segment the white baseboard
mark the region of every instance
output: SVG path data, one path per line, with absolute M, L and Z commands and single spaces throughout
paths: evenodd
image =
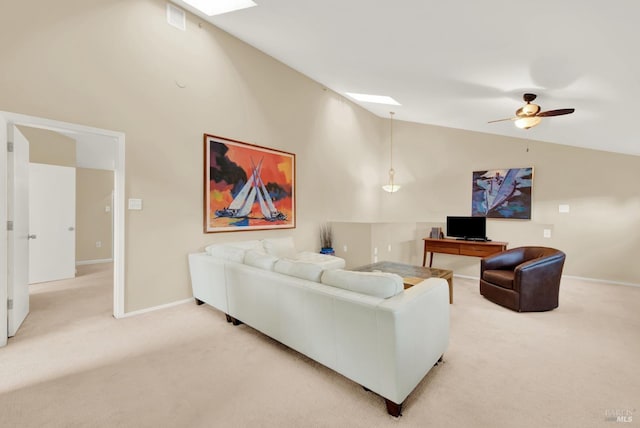
M 603 283 L 616 285 L 620 285 L 636 287 L 640 287 L 640 284 L 636 284 L 627 282 L 614 281 L 603 279 L 599 279 L 582 277 L 570 275 L 563 275 L 563 278 L 580 280 L 588 282 Z
M 90 260 L 76 261 L 76 266 L 83 265 L 97 264 L 104 263 L 109 263 L 113 262 L 113 261 L 112 257 L 108 259 L 100 259 Z
M 466 279 L 479 280 L 479 277 L 466 275 L 455 274 L 452 276 Z
M 187 303 L 194 303 L 194 297 L 190 298 L 165 304 L 157 306 L 130 312 L 127 312 L 117 318 L 123 318 L 135 316 L 154 311 L 164 309 L 175 306 Z
M 570 275 L 562 275 L 562 278 L 580 280 L 588 282 L 600 283 L 629 286 L 636 287 L 640 287 L 640 284 L 636 284 L 627 282 L 614 281 L 603 279 L 599 279 L 583 277 L 576 276 Z M 478 280 L 479 282 L 479 277 L 464 275 L 454 274 L 454 277 L 458 277 L 467 279 Z

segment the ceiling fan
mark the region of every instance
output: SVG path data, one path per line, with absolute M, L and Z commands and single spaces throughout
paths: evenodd
M 537 125 L 541 122 L 541 118 L 564 115 L 573 113 L 575 109 L 571 108 L 542 111 L 539 105 L 532 103 L 537 97 L 537 94 L 525 93 L 522 99 L 527 103 L 516 111 L 516 117 L 502 119 L 490 121 L 487 123 L 492 123 L 510 120 L 515 121 L 515 125 L 519 128 L 524 129 L 528 129 Z

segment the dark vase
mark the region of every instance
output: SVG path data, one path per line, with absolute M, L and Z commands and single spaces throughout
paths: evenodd
M 325 248 L 321 248 L 320 253 L 323 254 L 331 255 L 335 255 L 335 252 L 333 248 L 329 247 L 323 247 Z

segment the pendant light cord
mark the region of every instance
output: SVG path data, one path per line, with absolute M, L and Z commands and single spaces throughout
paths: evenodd
M 394 112 L 390 112 L 390 170 L 394 169 L 393 168 L 393 118 Z

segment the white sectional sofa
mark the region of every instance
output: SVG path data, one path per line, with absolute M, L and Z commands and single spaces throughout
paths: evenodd
M 430 278 L 404 291 L 402 278 L 394 274 L 344 271 L 344 259 L 312 253 L 297 253 L 290 238 L 280 238 L 208 246 L 207 252 L 188 255 L 193 292 L 198 304 L 206 303 L 225 313 L 228 321 L 236 325 L 242 322 L 328 367 L 383 397 L 390 415 L 399 416 L 405 399 L 442 356 L 447 348 L 449 339 L 449 319 L 448 286 L 444 279 Z

